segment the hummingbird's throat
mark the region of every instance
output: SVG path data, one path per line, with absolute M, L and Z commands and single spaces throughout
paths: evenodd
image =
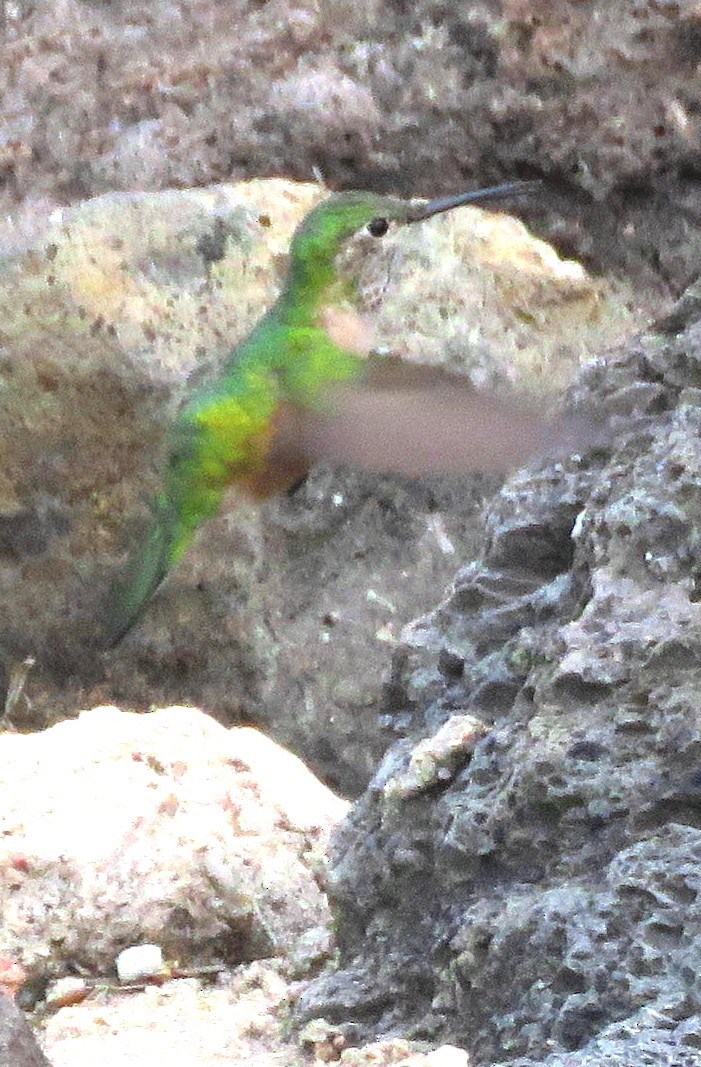
M 316 324 L 325 331 L 335 345 L 364 357 L 368 356 L 375 346 L 375 334 L 374 325 L 370 317 L 361 315 L 349 305 L 329 304 L 322 307 L 317 316 Z

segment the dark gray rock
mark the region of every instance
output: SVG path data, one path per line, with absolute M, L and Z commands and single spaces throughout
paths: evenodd
M 50 1062 L 41 1051 L 31 1030 L 22 1012 L 9 997 L 0 993 L 0 1067 L 50 1067 Z
M 555 1053 L 539 1061 L 522 1058 L 499 1064 L 494 1067 L 697 1067 L 701 1062 L 699 1039 L 701 1035 L 701 1021 L 698 1016 L 692 1016 L 679 1025 L 675 1020 L 675 1013 L 653 1012 L 643 1009 L 628 1023 L 616 1024 L 608 1028 L 596 1039 L 579 1051 L 567 1053 Z

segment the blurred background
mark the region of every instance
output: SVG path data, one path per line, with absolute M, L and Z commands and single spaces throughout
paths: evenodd
M 701 86 L 697 73 L 701 52 L 701 10 L 696 3 L 588 0 L 514 0 L 456 3 L 451 0 L 154 0 L 60 0 L 56 3 L 3 0 L 0 77 L 0 214 L 31 213 L 41 204 L 64 204 L 111 190 L 156 190 L 265 176 L 310 180 L 319 175 L 333 190 L 356 187 L 426 196 L 513 178 L 545 177 L 553 184 L 546 211 L 539 211 L 539 229 L 558 249 L 597 270 L 619 270 L 651 289 L 679 291 L 690 280 L 698 254 Z

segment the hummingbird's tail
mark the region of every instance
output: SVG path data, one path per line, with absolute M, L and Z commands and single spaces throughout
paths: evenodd
M 170 509 L 165 501 L 157 500 L 153 507 L 153 518 L 143 541 L 132 554 L 122 574 L 112 583 L 106 600 L 102 624 L 106 646 L 111 648 L 117 645 L 137 622 L 166 575 L 173 561 L 173 525 L 170 519 Z

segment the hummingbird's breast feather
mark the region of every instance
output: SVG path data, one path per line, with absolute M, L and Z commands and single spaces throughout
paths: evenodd
M 329 304 L 322 308 L 317 317 L 317 324 L 328 336 L 335 345 L 365 357 L 369 355 L 375 346 L 375 333 L 374 324 L 370 317 L 361 315 L 349 305 Z

